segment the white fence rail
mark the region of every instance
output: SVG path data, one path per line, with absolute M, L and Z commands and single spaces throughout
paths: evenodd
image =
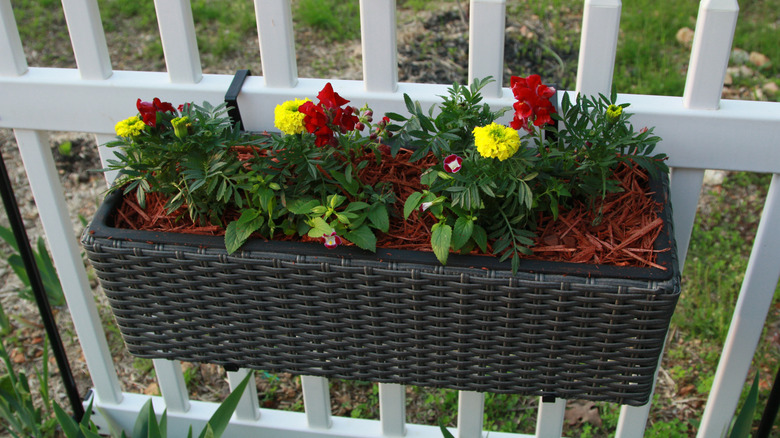
M 232 76 L 203 74 L 190 5 L 187 0 L 155 0 L 167 72 L 113 71 L 96 0 L 62 0 L 78 69 L 28 68 L 9 0 L 0 0 L 0 126 L 14 130 L 34 195 L 94 385 L 94 401 L 106 417 L 129 429 L 146 395 L 122 392 L 87 280 L 49 147 L 46 130 L 94 132 L 100 145 L 112 137 L 114 123 L 126 117 L 126 104 L 141 96 L 156 96 L 168 101 L 221 101 Z M 620 95 L 620 101 L 631 102 L 636 124 L 654 126 L 663 140 L 658 149 L 669 154 L 673 169 L 672 192 L 677 239 L 683 261 L 687 250 L 705 168 L 774 173 L 772 183 L 726 344 L 702 421 L 699 437 L 721 437 L 734 411 L 780 274 L 780 193 L 778 177 L 780 170 L 780 103 L 725 101 L 720 97 L 738 13 L 737 0 L 703 0 L 700 7 L 684 96 Z M 245 394 L 231 424 L 231 436 L 329 437 L 440 437 L 437 427 L 406 424 L 403 386 L 380 385 L 381 421 L 359 420 L 331 416 L 327 380 L 307 376 L 302 380 L 306 414 L 259 409 L 255 391 Z M 289 0 L 254 0 L 264 75 L 247 79 L 238 101 L 248 130 L 272 128 L 273 106 L 291 98 L 316 95 L 327 80 L 297 78 L 291 5 Z M 403 93 L 408 93 L 425 104 L 436 102 L 447 86 L 399 83 L 397 77 L 395 0 L 360 0 L 364 79 L 360 81 L 331 81 L 343 96 L 357 102 L 366 102 L 378 112 L 403 111 Z M 576 90 L 586 93 L 607 93 L 611 87 L 621 8 L 620 0 L 585 0 Z M 471 0 L 469 78 L 489 76 L 502 78 L 505 0 Z M 156 360 L 154 364 L 163 397 L 151 397 L 157 409 L 167 408 L 171 430 L 185 430 L 184 423 L 204 424 L 217 405 L 189 399 L 179 362 Z M 482 437 L 483 395 L 461 392 L 457 434 L 462 437 Z M 541 403 L 535 437 L 560 437 L 566 401 Z M 650 405 L 622 409 L 616 437 L 643 437 Z M 512 93 L 497 83 L 485 93 L 487 102 L 497 107 L 512 105 Z M 245 371 L 228 374 L 231 387 L 239 382 Z M 491 437 L 528 436 L 490 432 Z

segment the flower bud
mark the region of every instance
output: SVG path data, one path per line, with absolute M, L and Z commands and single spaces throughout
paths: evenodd
M 623 107 L 612 104 L 608 108 L 606 112 L 606 116 L 608 123 L 613 124 L 617 123 L 622 113 Z
M 171 120 L 171 123 L 174 129 L 174 132 L 177 138 L 182 139 L 189 135 L 188 130 L 188 126 L 189 118 L 186 116 L 182 117 L 178 117 Z
M 355 129 L 359 131 L 362 131 L 365 127 L 365 125 L 361 122 L 359 122 L 355 125 Z

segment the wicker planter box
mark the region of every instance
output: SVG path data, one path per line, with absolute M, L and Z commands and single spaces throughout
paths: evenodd
M 130 353 L 142 357 L 175 359 L 298 374 L 480 391 L 601 400 L 633 405 L 645 404 L 651 392 L 653 377 L 680 289 L 680 281 L 668 207 L 662 212 L 667 224 L 656 245 L 672 250 L 659 254 L 658 263 L 668 269 L 615 267 L 527 261 L 515 277 L 507 265 L 485 256 L 451 256 L 448 266 L 442 267 L 432 254 L 397 250 L 371 253 L 343 246 L 330 251 L 317 244 L 253 241 L 240 252 L 227 256 L 221 238 L 115 229 L 107 222 L 120 196 L 108 196 L 82 240 L 108 298 Z M 665 200 L 668 195 L 667 184 L 656 194 Z

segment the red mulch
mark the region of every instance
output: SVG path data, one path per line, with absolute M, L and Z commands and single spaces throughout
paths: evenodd
M 523 257 L 531 259 L 628 266 L 665 268 L 655 263 L 657 251 L 652 246 L 662 229 L 662 221 L 658 214 L 661 206 L 653 200 L 647 184 L 647 174 L 640 169 L 622 166 L 615 175 L 624 191 L 608 195 L 603 204 L 601 221 L 595 226 L 596 211 L 581 203 L 577 203 L 570 210 L 562 211 L 556 221 L 549 217 L 539 217 L 533 255 Z M 422 213 L 422 220 L 415 211 L 407 221 L 401 221 L 404 202 L 411 193 L 422 189 L 419 183 L 420 171 L 433 163 L 431 158 L 412 163 L 406 162 L 411 153 L 403 150 L 393 159 L 385 148 L 381 162 L 377 166 L 373 153 L 359 159 L 371 161 L 357 176 L 370 185 L 382 180 L 392 183 L 397 198 L 388 233 L 378 233 L 376 247 L 430 251 L 430 230 L 436 219 L 429 213 Z M 164 207 L 166 200 L 154 193 L 147 194 L 147 204 L 145 210 L 139 206 L 134 193 L 126 195 L 117 212 L 114 226 L 121 228 L 167 231 L 206 235 L 223 235 L 225 230 L 217 226 L 201 226 L 191 223 L 185 209 L 166 215 Z M 280 240 L 313 240 L 308 238 L 280 236 Z M 237 212 L 228 212 L 225 223 L 238 217 Z M 252 152 L 244 152 L 242 158 L 250 157 Z

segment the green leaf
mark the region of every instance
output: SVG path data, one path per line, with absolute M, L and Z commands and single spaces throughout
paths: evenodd
M 411 213 L 419 207 L 423 194 L 419 192 L 412 192 L 407 199 L 404 205 L 404 216 L 407 220 Z
M 438 222 L 432 226 L 431 244 L 434 253 L 439 261 L 444 265 L 446 265 L 450 248 L 452 236 L 452 228 L 448 225 L 442 222 Z
M 344 211 L 345 212 L 350 212 L 364 209 L 370 207 L 370 204 L 364 202 L 356 201 L 348 204 Z
M 287 204 L 287 209 L 294 214 L 306 214 L 311 213 L 313 208 L 319 205 L 319 201 L 312 199 L 298 199 L 291 202 Z
M 368 212 L 368 219 L 375 227 L 383 232 L 388 232 L 389 228 L 389 217 L 387 209 L 385 205 L 380 203 L 381 204 L 375 204 Z
M 456 221 L 454 227 L 452 238 L 452 248 L 457 251 L 463 247 L 468 242 L 472 235 L 474 230 L 474 221 L 465 217 L 460 216 Z
M 445 427 L 442 421 L 439 425 L 441 427 L 440 428 L 443 438 L 454 438 L 454 437 Z
M 258 230 L 264 224 L 264 219 L 257 210 L 251 209 L 243 212 L 239 219 L 230 223 L 226 229 L 225 238 L 226 251 L 231 254 L 237 250 L 244 244 L 251 234 Z
M 363 249 L 376 252 L 376 237 L 371 230 L 368 225 L 363 225 L 354 230 L 345 233 L 344 237 L 351 242 Z
M 19 248 L 15 238 L 12 229 L 0 226 L 0 238 L 1 238 L 14 249 L 15 252 L 19 253 Z
M 319 238 L 326 234 L 330 234 L 333 230 L 333 229 L 322 217 L 317 217 L 310 219 L 309 224 L 312 228 L 308 231 L 308 236 L 314 238 Z
M 229 422 L 232 415 L 235 410 L 246 387 L 250 381 L 254 384 L 254 372 L 249 372 L 248 374 L 231 393 L 220 405 L 208 422 L 206 427 L 200 435 L 200 438 L 206 438 L 207 436 L 213 436 L 220 437 L 225 430 Z M 212 432 L 212 435 L 207 434 Z
M 67 438 L 78 438 L 80 435 L 80 429 L 78 425 L 73 418 L 66 413 L 55 401 L 53 404 L 53 409 L 58 422 Z
M 482 252 L 487 252 L 487 234 L 485 229 L 481 226 L 475 223 L 472 233 L 472 237 L 476 243 L 480 248 Z
M 149 423 L 152 417 L 156 417 L 155 416 L 152 406 L 152 402 L 150 398 L 143 406 L 137 418 L 133 428 L 132 437 L 135 438 L 145 438 L 149 436 Z
M 750 438 L 752 421 L 754 416 L 758 399 L 758 390 L 759 376 L 756 372 L 753 383 L 745 400 L 744 404 L 739 413 L 736 419 L 729 435 L 729 438 Z

